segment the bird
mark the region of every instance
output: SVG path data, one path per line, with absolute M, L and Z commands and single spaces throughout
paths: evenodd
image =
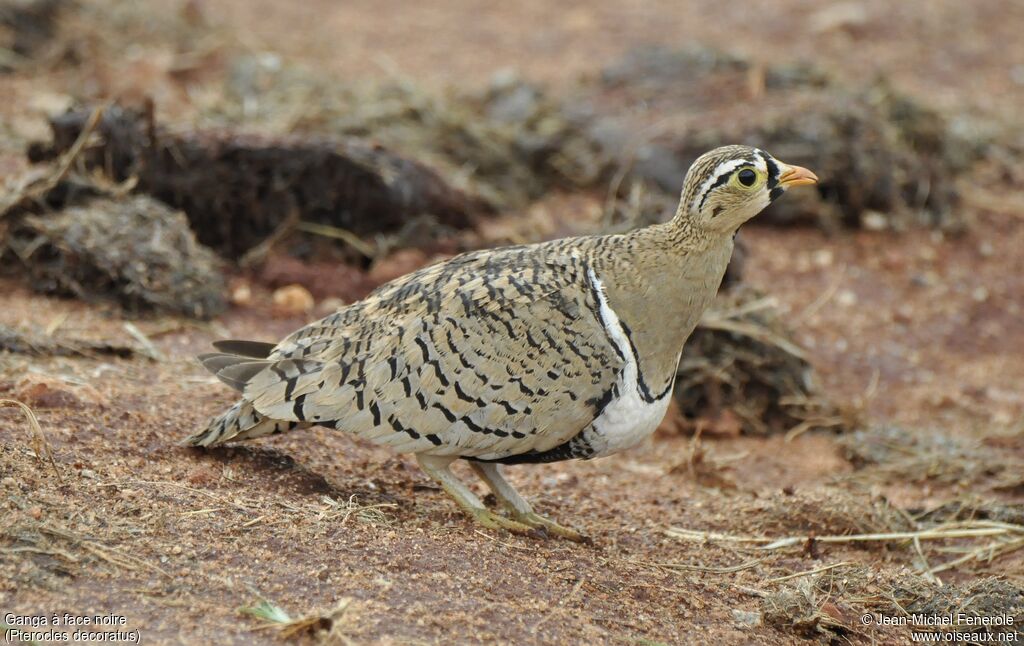
M 759 148 L 732 144 L 698 156 L 686 173 L 677 212 L 667 221 L 620 234 L 590 235 L 464 253 L 385 283 L 363 298 L 295 331 L 277 344 L 238 340 L 217 341 L 214 352 L 197 357 L 205 368 L 242 395 L 238 402 L 182 443 L 207 447 L 320 425 L 413 455 L 421 468 L 477 523 L 488 528 L 589 542 L 587 535 L 542 515 L 504 478 L 503 466 L 602 457 L 630 448 L 652 434 L 666 413 L 682 348 L 717 292 L 730 259 L 737 229 L 792 187 L 817 183 L 816 175 L 803 167 L 785 164 Z M 505 513 L 490 509 L 449 467 L 462 458 L 489 488 Z

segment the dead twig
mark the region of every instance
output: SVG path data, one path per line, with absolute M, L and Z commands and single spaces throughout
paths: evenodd
M 667 535 L 678 539 L 703 542 L 719 541 L 761 544 L 760 549 L 769 550 L 802 545 L 812 539 L 818 543 L 838 543 L 912 540 L 916 537 L 922 540 L 930 540 L 1004 535 L 1015 532 L 1024 533 L 1024 526 L 1020 526 L 984 521 L 978 521 L 971 523 L 956 523 L 964 527 L 936 528 L 911 532 L 898 532 L 825 536 L 815 536 L 805 535 L 776 538 L 723 534 L 690 530 L 683 528 L 672 527 L 665 531 Z
M 305 221 L 301 221 L 295 226 L 299 231 L 336 239 L 341 240 L 366 257 L 371 259 L 375 257 L 376 253 L 375 249 L 369 244 L 365 242 L 352 232 L 340 227 L 313 222 Z
M 65 179 L 100 121 L 109 104 L 105 104 L 95 108 L 90 114 L 81 131 L 71 146 L 60 157 L 56 166 L 56 171 L 37 180 L 31 181 L 15 190 L 4 200 L 0 202 L 0 218 L 17 206 L 39 201 Z
M 301 214 L 299 209 L 292 207 L 285 218 L 267 238 L 244 253 L 238 261 L 239 266 L 246 269 L 251 268 L 262 263 L 273 248 L 277 244 L 295 229 L 300 223 Z
M 155 361 L 166 361 L 166 357 L 161 353 L 147 336 L 136 326 L 130 322 L 124 322 L 123 327 L 140 345 L 143 349 L 146 356 Z
M 845 561 L 816 568 L 779 577 L 768 579 L 763 583 L 777 583 L 801 577 L 813 575 L 839 568 L 852 566 L 857 564 L 851 561 Z
M 763 563 L 767 559 L 763 558 L 758 558 L 735 565 L 731 566 L 708 566 L 704 565 L 666 562 L 628 561 L 630 562 L 647 566 L 676 571 L 688 571 L 709 573 L 716 574 L 726 574 L 738 572 L 754 568 Z
M 19 553 L 32 553 L 53 556 L 57 556 L 66 560 L 72 563 L 78 563 L 79 559 L 75 556 L 63 550 L 51 549 L 47 549 L 31 546 L 20 546 L 9 548 L 0 548 L 0 553 L 12 554 Z
M 665 530 L 666 535 L 681 540 L 700 542 L 718 542 L 752 544 L 759 550 L 773 550 L 802 546 L 811 541 L 815 543 L 908 542 L 917 550 L 921 561 L 919 573 L 937 581 L 936 574 L 973 561 L 990 562 L 997 558 L 1024 548 L 1024 525 L 982 520 L 949 522 L 930 528 L 913 531 L 841 535 L 814 536 L 808 535 L 780 537 L 750 536 L 698 531 L 673 526 Z M 922 541 L 937 541 L 989 538 L 982 546 L 972 548 L 958 558 L 932 567 L 924 556 Z M 797 575 L 788 575 L 779 580 L 791 578 Z

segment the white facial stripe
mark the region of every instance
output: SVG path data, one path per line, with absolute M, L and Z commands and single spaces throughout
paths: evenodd
M 766 175 L 768 171 L 766 159 L 767 154 L 759 149 L 754 149 L 755 167 L 760 171 Z
M 745 164 L 749 164 L 749 161 L 742 159 L 735 159 L 720 163 L 708 177 L 702 185 L 697 193 L 692 206 L 693 210 L 697 210 L 705 194 L 711 187 L 722 175 L 731 171 Z
M 701 186 L 693 202 L 692 207 L 694 210 L 698 209 L 703 199 L 705 194 L 722 176 L 744 165 L 751 165 L 758 169 L 763 175 L 767 175 L 768 169 L 763 152 L 758 149 L 753 149 L 753 161 L 746 159 L 735 159 L 720 163 L 709 176 Z

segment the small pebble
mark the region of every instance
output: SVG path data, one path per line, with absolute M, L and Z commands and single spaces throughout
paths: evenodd
M 1024 65 L 1015 65 L 1010 68 L 1010 77 L 1013 82 L 1019 85 L 1024 86 Z
M 813 253 L 812 259 L 814 264 L 819 267 L 828 267 L 832 265 L 834 261 L 834 252 L 830 249 L 819 249 Z
M 883 231 L 889 228 L 889 224 L 885 215 L 879 212 L 867 210 L 863 212 L 861 216 L 861 222 L 864 229 L 871 231 Z
M 736 609 L 732 609 L 731 613 L 735 623 L 742 626 L 751 627 L 761 626 L 762 621 L 762 613 L 755 611 L 747 611 Z
M 308 313 L 314 308 L 315 300 L 311 293 L 303 286 L 296 284 L 292 284 L 275 290 L 272 297 L 274 314 L 288 316 Z
M 231 301 L 234 305 L 244 307 L 248 306 L 252 304 L 252 291 L 251 286 L 247 283 L 243 283 L 234 287 L 231 292 Z
M 911 279 L 912 284 L 919 287 L 931 287 L 937 284 L 940 280 L 940 279 L 937 273 L 933 271 L 929 271 L 922 274 L 916 274 Z
M 991 414 L 992 423 L 1002 426 L 1009 425 L 1015 421 L 1014 415 L 1008 411 L 1004 410 L 999 410 Z
M 914 309 L 908 304 L 904 304 L 897 307 L 893 315 L 893 320 L 900 323 L 908 323 L 913 319 Z
M 15 478 L 11 476 L 8 476 L 3 478 L 0 482 L 5 487 L 13 488 L 17 486 L 17 482 Z

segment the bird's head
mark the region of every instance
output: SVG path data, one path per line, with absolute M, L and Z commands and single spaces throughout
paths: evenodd
M 700 156 L 691 166 L 685 179 L 678 216 L 685 217 L 694 226 L 708 232 L 731 234 L 742 224 L 756 215 L 791 187 L 816 183 L 818 179 L 815 174 L 805 168 L 783 164 L 764 151 L 746 146 L 732 145 L 715 149 Z

